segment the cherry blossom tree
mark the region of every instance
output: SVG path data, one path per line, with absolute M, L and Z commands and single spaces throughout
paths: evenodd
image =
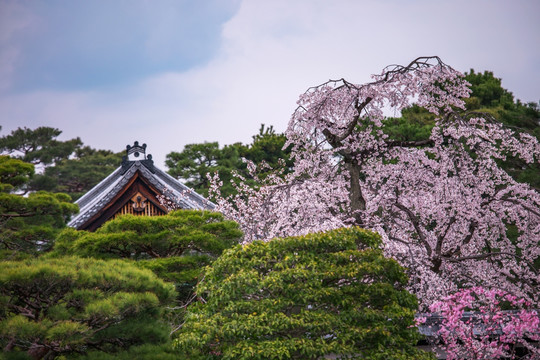
M 465 111 L 463 99 L 471 92 L 462 75 L 436 57 L 419 57 L 406 66 L 394 65 L 386 68 L 369 83 L 360 86 L 343 79 L 330 81 L 309 89 L 301 96 L 286 133 L 294 162 L 294 171 L 286 176 L 278 170 L 259 179 L 257 186 L 250 186 L 239 174 L 234 181 L 239 194 L 225 198 L 219 194 L 220 179 L 212 177 L 213 190 L 219 210 L 240 224 L 245 234 L 245 241 L 297 235 L 351 225 L 357 225 L 380 232 L 384 240 L 385 252 L 409 269 L 410 287 L 420 299 L 424 309 L 442 297 L 463 288 L 477 286 L 503 290 L 538 305 L 540 277 L 535 262 L 540 258 L 540 194 L 526 184 L 517 183 L 497 164 L 510 156 L 532 164 L 540 159 L 540 146 L 537 139 L 517 129 L 506 128 L 488 115 Z M 413 103 L 436 115 L 435 125 L 428 139 L 416 141 L 396 141 L 385 133 L 385 114 L 399 112 Z M 256 179 L 259 169 L 251 164 L 250 169 Z

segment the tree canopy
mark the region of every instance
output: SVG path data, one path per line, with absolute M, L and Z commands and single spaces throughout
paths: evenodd
M 435 57 L 417 58 L 408 65 L 387 67 L 370 83 L 358 85 L 342 79 L 311 88 L 300 97 L 299 105 L 290 122 L 286 135 L 291 146 L 294 171 L 284 179 L 278 176 L 264 179 L 254 186 L 240 179 L 238 196 L 218 198 L 219 209 L 240 223 L 247 240 L 300 234 L 350 225 L 361 225 L 380 232 L 384 240 L 386 252 L 407 267 L 411 276 L 410 287 L 420 298 L 424 308 L 442 296 L 452 293 L 460 287 L 477 286 L 498 287 L 537 303 L 540 274 L 534 263 L 540 258 L 540 194 L 527 184 L 516 182 L 498 163 L 511 157 L 529 164 L 539 164 L 540 147 L 537 139 L 526 131 L 506 127 L 490 115 L 464 111 L 466 98 L 471 92 L 464 76 Z M 409 108 L 414 102 L 420 111 L 428 111 L 435 120 L 428 139 L 395 139 L 385 132 L 385 109 L 398 111 Z M 219 179 L 215 179 L 214 188 L 219 192 Z
M 205 197 L 209 196 L 210 181 L 207 175 L 217 173 L 223 182 L 222 192 L 227 195 L 235 193 L 235 189 L 230 183 L 236 173 L 244 177 L 248 175 L 247 166 L 244 160 L 252 161 L 257 164 L 267 163 L 270 167 L 277 167 L 280 161 L 284 161 L 287 166 L 292 166 L 289 157 L 290 149 L 284 147 L 286 140 L 285 135 L 276 133 L 272 126 L 266 127 L 262 124 L 258 134 L 254 135 L 252 143 L 248 145 L 237 143 L 220 148 L 218 142 L 209 142 L 186 145 L 182 152 L 172 152 L 167 155 L 166 164 L 169 168 L 169 174 L 181 180 L 187 185 Z
M 67 159 L 82 143 L 80 138 L 62 141 L 56 139 L 62 132 L 61 130 L 49 127 L 39 127 L 33 130 L 25 127 L 14 130 L 10 134 L 0 138 L 0 151 L 22 159 L 23 161 L 35 164 L 51 164 L 63 159 Z
M 172 152 L 167 155 L 166 164 L 169 168 L 168 173 L 176 178 L 181 179 L 188 186 L 204 196 L 208 196 L 209 180 L 206 174 L 216 172 L 220 173 L 225 181 L 231 178 L 231 171 L 242 168 L 242 163 L 239 152 L 241 144 L 228 145 L 220 149 L 218 142 L 206 142 L 198 144 L 189 144 L 184 147 L 183 151 L 179 152 Z
M 175 326 L 179 325 L 185 312 L 185 308 L 193 299 L 195 286 L 200 279 L 203 267 L 210 264 L 226 249 L 238 243 L 242 235 L 236 223 L 224 219 L 222 215 L 214 212 L 193 210 L 177 210 L 162 216 L 143 216 L 125 215 L 107 222 L 95 232 L 78 231 L 73 229 L 66 229 L 58 236 L 53 253 L 54 256 L 73 255 L 103 259 L 128 259 L 136 261 L 137 266 L 151 270 L 162 279 L 175 283 L 177 293 L 176 302 L 176 310 L 169 313 L 171 323 Z
M 167 341 L 169 328 L 161 319 L 162 306 L 174 297 L 174 288 L 156 277 L 152 272 L 138 268 L 123 261 L 113 260 L 108 261 L 70 257 L 56 259 L 32 259 L 24 261 L 0 261 L 0 342 L 5 352 L 19 353 L 24 352 L 34 359 L 51 358 L 57 355 L 83 353 L 91 349 L 112 352 L 142 343 L 162 343 Z
M 22 253 L 35 253 L 49 250 L 58 231 L 64 227 L 69 217 L 78 211 L 77 205 L 72 204 L 70 196 L 60 193 L 55 194 L 40 191 L 25 196 L 15 193 L 28 182 L 34 171 L 33 165 L 7 156 L 0 156 L 0 251 L 1 257 L 12 256 Z
M 34 190 L 43 190 L 53 192 L 61 192 L 69 194 L 74 201 L 83 195 L 120 166 L 122 157 L 122 153 L 114 153 L 108 150 L 99 150 L 86 146 L 76 149 L 73 155 L 68 159 L 62 159 L 52 166 L 46 167 L 42 174 L 36 174 L 29 183 L 29 189 Z
M 8 193 L 10 192 L 19 190 L 23 185 L 27 183 L 34 172 L 34 166 L 21 160 L 10 157 L 11 156 L 0 155 L 0 191 Z
M 63 141 L 56 139 L 61 135 L 62 131 L 58 129 L 49 127 L 39 127 L 35 129 L 26 128 L 19 128 L 0 138 L 0 153 L 7 154 L 15 158 L 38 165 L 38 173 L 33 175 L 25 185 L 24 191 L 28 192 L 37 191 L 46 191 L 56 193 L 60 192 L 69 194 L 73 200 L 76 200 L 108 175 L 121 164 L 122 153 L 117 153 L 107 150 L 98 150 L 84 145 L 79 138 Z
M 57 239 L 54 250 L 55 255 L 71 254 L 80 256 L 107 259 L 131 259 L 139 261 L 146 266 L 153 269 L 164 279 L 175 281 L 195 281 L 193 271 L 200 269 L 201 265 L 205 265 L 218 256 L 226 249 L 238 243 L 242 235 L 236 223 L 224 219 L 221 214 L 209 211 L 189 210 L 176 210 L 162 216 L 145 216 L 125 215 L 107 222 L 94 232 L 78 231 L 71 229 L 66 229 Z
M 413 347 L 419 335 L 413 325 L 417 303 L 415 297 L 406 290 L 407 278 L 402 268 L 393 260 L 383 257 L 379 235 L 357 228 L 350 228 L 323 233 L 263 242 L 259 241 L 228 250 L 207 269 L 203 281 L 197 286 L 197 294 L 203 301 L 192 308 L 176 342 L 177 347 L 192 359 L 318 359 L 328 355 L 335 355 L 339 358 L 382 359 L 432 359 L 431 355 Z

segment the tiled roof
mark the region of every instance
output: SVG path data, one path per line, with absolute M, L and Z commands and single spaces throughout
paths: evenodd
M 137 172 L 158 190 L 161 194 L 165 194 L 172 200 L 176 202 L 179 208 L 188 209 L 205 209 L 210 210 L 215 208 L 215 205 L 188 187 L 178 181 L 168 174 L 161 170 L 154 167 L 147 159 L 143 161 L 130 161 L 126 162 L 88 192 L 75 203 L 79 205 L 80 211 L 67 225 L 71 227 L 78 228 L 106 206 L 118 194 Z

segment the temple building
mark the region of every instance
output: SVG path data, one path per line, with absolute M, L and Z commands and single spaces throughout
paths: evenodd
M 79 205 L 80 211 L 67 225 L 80 230 L 94 231 L 107 221 L 124 214 L 130 214 L 144 216 L 157 216 L 166 214 L 171 207 L 164 205 L 164 199 L 172 202 L 174 208 L 189 209 L 213 209 L 215 205 L 165 172 L 155 167 L 151 155 L 146 153 L 146 144 L 139 145 L 136 140 L 133 146 L 127 145 L 126 154 L 123 158 L 121 166 L 84 195 L 75 203 Z

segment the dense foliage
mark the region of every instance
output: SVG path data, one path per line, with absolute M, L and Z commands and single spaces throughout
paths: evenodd
M 152 272 L 138 268 L 123 261 L 113 260 L 108 261 L 70 257 L 54 259 L 34 259 L 23 261 L 0 261 L 0 342 L 5 352 L 25 352 L 34 359 L 50 358 L 62 354 L 83 353 L 91 349 L 113 352 L 137 344 L 166 342 L 169 328 L 160 318 L 163 305 L 169 303 L 174 295 L 174 288 L 156 277 Z
M 69 194 L 73 200 L 77 199 L 109 174 L 120 165 L 122 156 L 120 152 L 116 154 L 107 150 L 97 150 L 88 146 L 84 146 L 79 138 L 64 141 L 56 140 L 61 135 L 62 131 L 58 129 L 47 127 L 39 127 L 35 129 L 19 128 L 0 138 L 0 152 L 33 164 L 39 165 L 39 173 L 34 175 L 25 185 L 24 192 L 36 191 L 61 192 Z
M 143 266 L 151 269 L 162 278 L 170 281 L 193 284 L 197 279 L 199 269 L 221 254 L 226 249 L 238 243 L 242 235 L 236 223 L 224 219 L 221 214 L 209 211 L 189 210 L 178 210 L 170 212 L 166 215 L 157 217 L 126 215 L 117 218 L 106 223 L 95 232 L 77 231 L 73 229 L 66 229 L 58 238 L 54 250 L 55 254 L 68 254 L 105 259 L 120 258 L 137 260 Z
M 416 330 L 412 325 L 417 304 L 415 297 L 405 290 L 407 278 L 402 269 L 395 261 L 384 257 L 380 248 L 380 236 L 358 228 L 349 228 L 330 232 L 264 242 L 260 241 L 228 250 L 206 270 L 204 281 L 197 286 L 197 295 L 203 299 L 190 313 L 176 343 L 177 347 L 192 359 L 316 359 L 332 354 L 345 358 L 380 359 L 429 359 L 430 355 L 414 348 L 418 336 Z
M 52 164 L 63 159 L 68 159 L 71 154 L 82 144 L 80 137 L 66 141 L 60 141 L 56 138 L 63 132 L 58 129 L 47 127 L 39 127 L 33 130 L 25 127 L 14 130 L 10 134 L 0 138 L 0 152 L 5 153 L 21 158 L 21 160 L 35 164 Z
M 292 164 L 289 159 L 290 149 L 284 147 L 287 138 L 282 134 L 277 134 L 271 126 L 266 128 L 263 123 L 257 135 L 253 136 L 253 142 L 248 145 L 237 143 L 220 148 L 218 142 L 187 144 L 181 152 L 172 152 L 167 155 L 166 165 L 170 168 L 168 173 L 181 180 L 187 185 L 205 197 L 209 195 L 210 181 L 207 174 L 218 173 L 223 182 L 222 192 L 228 195 L 234 193 L 236 189 L 229 183 L 235 173 L 248 175 L 245 159 L 258 164 L 265 163 L 272 167 L 277 167 L 280 161 L 284 161 L 288 167 Z
M 194 299 L 194 287 L 200 279 L 203 267 L 208 265 L 226 249 L 238 243 L 242 235 L 236 223 L 224 219 L 222 215 L 214 212 L 193 210 L 177 210 L 163 216 L 150 217 L 144 216 L 125 215 L 107 222 L 95 232 L 78 231 L 68 228 L 59 235 L 54 250 L 53 255 L 74 255 L 104 259 L 129 259 L 137 261 L 137 266 L 151 270 L 162 279 L 175 283 L 177 293 L 176 300 L 172 311 L 168 313 L 170 324 L 177 326 L 181 324 L 186 306 Z
M 1 257 L 15 256 L 20 253 L 33 253 L 49 250 L 58 231 L 64 227 L 67 220 L 72 215 L 78 211 L 78 207 L 72 203 L 68 195 L 60 193 L 56 194 L 39 191 L 24 197 L 16 192 L 28 182 L 34 171 L 33 165 L 7 156 L 0 156 L 0 245 Z
M 7 193 L 18 190 L 22 186 L 29 181 L 34 172 L 34 166 L 21 160 L 10 157 L 11 156 L 0 155 L 0 191 Z
M 88 353 L 81 356 L 74 356 L 73 359 L 80 360 L 180 360 L 184 359 L 189 360 L 189 358 L 180 355 L 177 350 L 173 348 L 170 342 L 160 344 L 147 344 L 131 347 L 125 351 L 108 353 L 103 351 L 91 351 Z
M 34 190 L 42 190 L 54 192 L 63 192 L 69 194 L 74 201 L 83 195 L 116 169 L 120 166 L 122 158 L 122 154 L 106 150 L 98 150 L 85 146 L 75 150 L 74 154 L 68 159 L 59 160 L 54 166 L 49 166 L 45 168 L 42 174 L 36 174 L 31 181 L 29 185 L 29 189 Z
M 206 143 L 192 144 L 187 144 L 181 152 L 172 152 L 167 155 L 166 164 L 169 169 L 168 173 L 174 177 L 183 181 L 188 186 L 204 196 L 208 196 L 209 181 L 207 177 L 207 173 L 219 172 L 225 180 L 230 177 L 231 170 L 241 168 L 242 164 L 240 157 L 239 148 L 242 144 L 229 145 L 220 149 L 218 142 L 204 142 Z

